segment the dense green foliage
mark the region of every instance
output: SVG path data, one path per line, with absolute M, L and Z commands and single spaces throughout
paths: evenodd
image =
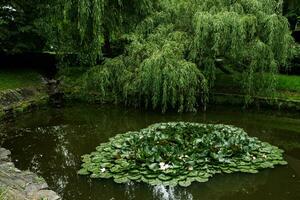
M 295 30 L 295 27 L 298 21 L 299 21 L 300 13 L 300 2 L 297 0 L 285 0 L 284 3 L 284 7 L 283 12 L 285 16 L 286 17 L 287 17 L 290 23 L 290 28 L 293 30 Z
M 129 2 L 126 0 L 74 0 L 67 0 L 57 1 L 53 0 L 50 4 L 54 6 L 49 10 L 52 14 L 44 18 L 44 31 L 54 51 L 59 52 L 66 52 L 78 55 L 79 63 L 90 65 L 95 64 L 98 59 L 102 57 L 102 47 L 104 47 L 107 54 L 111 54 L 110 43 L 112 39 L 117 40 L 124 34 L 131 30 L 135 25 L 149 13 L 152 11 L 156 4 L 156 0 L 134 0 Z
M 246 95 L 245 102 L 250 102 L 256 95 L 269 96 L 274 95 L 276 90 L 276 76 L 279 66 L 284 66 L 292 56 L 292 48 L 293 40 L 290 33 L 287 19 L 282 16 L 281 1 L 273 0 L 249 0 L 233 1 L 221 0 L 215 1 L 207 0 L 203 1 L 193 0 L 161 0 L 158 9 L 151 13 L 133 30 L 127 34 L 123 34 L 123 38 L 129 42 L 122 55 L 105 61 L 103 65 L 94 67 L 81 78 L 82 94 L 100 92 L 100 99 L 105 100 L 108 96 L 119 101 L 136 105 L 143 105 L 147 107 L 160 108 L 163 112 L 170 108 L 175 108 L 179 111 L 190 111 L 195 110 L 197 106 L 206 104 L 209 92 L 216 81 L 216 71 L 220 69 L 235 75 L 243 93 Z
M 292 58 L 288 64 L 285 71 L 290 72 L 292 72 L 294 74 L 298 74 L 299 76 L 300 72 L 300 45 L 299 43 L 295 43 L 297 44 L 292 48 Z M 298 32 L 299 34 L 300 36 L 300 32 Z
M 39 17 L 41 17 L 41 10 L 44 8 L 45 4 L 43 0 L 28 1 L 12 0 L 1 0 L 0 5 L 0 53 L 8 53 L 31 52 L 40 51 L 44 46 L 45 41 L 45 37 L 41 33 L 39 28 L 38 21 Z
M 129 180 L 148 183 L 152 185 L 157 185 L 162 184 L 172 186 L 189 186 L 193 181 L 204 182 L 208 181 L 208 178 L 218 173 L 231 173 L 236 172 L 257 173 L 259 169 L 272 168 L 276 165 L 285 165 L 282 155 L 283 151 L 276 147 L 248 136 L 242 129 L 231 126 L 177 122 L 175 123 L 169 123 L 155 124 L 148 127 L 137 132 L 130 132 L 118 135 L 97 147 L 97 151 L 83 157 L 82 169 L 78 173 L 84 175 L 91 174 L 91 178 L 114 178 L 114 182 L 121 183 L 131 181 Z
M 135 40 L 127 49 L 127 52 L 123 55 L 113 59 L 108 60 L 101 66 L 97 66 L 88 71 L 82 78 L 82 92 L 83 96 L 89 96 L 88 92 L 93 91 L 98 93 L 97 95 L 103 102 L 113 95 L 115 102 L 123 102 L 136 106 L 143 105 L 154 109 L 159 108 L 164 112 L 170 107 L 179 111 L 194 111 L 198 103 L 198 97 L 202 96 L 201 100 L 206 101 L 207 86 L 205 78 L 201 73 L 195 64 L 184 59 L 184 51 L 187 44 L 183 42 L 188 38 L 184 33 L 175 31 L 173 26 L 162 27 L 144 39 Z M 144 40 L 147 40 L 147 45 L 144 45 Z M 169 39 L 161 41 L 163 37 Z

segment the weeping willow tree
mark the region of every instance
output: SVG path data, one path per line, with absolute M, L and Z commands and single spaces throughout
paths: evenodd
M 170 108 L 176 109 L 180 112 L 187 111 L 194 111 L 199 104 L 205 105 L 206 100 L 207 88 L 206 79 L 194 63 L 190 62 L 185 59 L 185 50 L 189 44 L 183 41 L 188 41 L 188 35 L 184 32 L 176 31 L 172 25 L 167 26 L 160 26 L 146 37 L 141 37 L 133 34 L 129 37 L 134 37 L 133 41 L 127 48 L 124 54 L 118 57 L 111 59 L 107 59 L 103 65 L 94 67 L 87 72 L 83 77 L 83 82 L 79 83 L 83 86 L 81 94 L 85 96 L 90 96 L 89 91 L 96 91 L 98 100 L 105 101 L 110 99 L 116 102 L 123 102 L 128 105 L 139 106 L 145 106 L 146 108 L 159 109 L 163 112 Z M 198 100 L 204 101 L 201 104 Z
M 222 60 L 223 64 L 230 68 L 232 71 L 237 72 L 241 75 L 240 81 L 248 100 L 252 97 L 258 95 L 270 95 L 274 94 L 276 84 L 275 75 L 279 66 L 285 64 L 290 54 L 289 50 L 293 41 L 289 31 L 289 27 L 287 19 L 282 16 L 282 1 L 278 0 L 239 0 L 235 1 L 219 0 L 215 1 L 205 0 L 199 2 L 199 7 L 195 13 L 193 19 L 194 37 L 191 46 L 190 58 L 204 69 L 206 76 L 212 86 L 215 79 L 215 75 L 218 59 Z
M 259 95 L 268 96 L 275 94 L 276 82 L 276 74 L 279 66 L 285 65 L 290 55 L 290 48 L 293 42 L 290 32 L 287 19 L 282 16 L 282 0 L 160 0 L 158 6 L 132 29 L 127 32 L 121 31 L 122 37 L 130 41 L 122 55 L 106 61 L 103 65 L 92 68 L 82 80 L 91 88 L 99 89 L 103 100 L 112 95 L 116 100 L 128 104 L 141 105 L 165 111 L 169 108 L 178 109 L 178 111 L 192 111 L 200 105 L 205 105 L 208 99 L 209 91 L 217 80 L 216 73 L 220 71 L 232 74 L 240 80 L 241 88 L 246 97 L 245 102 L 248 103 L 254 97 Z M 87 84 L 92 80 L 96 80 L 91 84 Z
M 48 42 L 52 49 L 57 52 L 72 53 L 77 54 L 81 64 L 87 65 L 91 65 L 95 64 L 98 58 L 102 56 L 104 50 L 107 54 L 111 54 L 110 43 L 111 39 L 118 39 L 120 35 L 128 32 L 134 28 L 136 24 L 153 11 L 156 5 L 156 0 L 89 0 L 51 0 L 48 9 L 49 13 L 41 20 L 44 27 L 44 32 L 49 38 Z

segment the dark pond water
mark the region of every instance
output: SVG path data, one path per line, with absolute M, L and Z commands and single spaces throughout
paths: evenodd
M 108 106 L 97 106 L 75 105 L 61 109 L 48 109 L 20 116 L 15 122 L 8 122 L 0 126 L 0 145 L 11 150 L 13 159 L 17 167 L 24 170 L 28 169 L 37 173 L 45 178 L 51 188 L 60 194 L 64 200 L 129 200 L 133 199 L 142 200 L 246 200 L 300 200 L 300 114 L 275 114 L 241 111 L 231 108 L 215 108 L 205 113 L 191 114 L 180 114 L 174 113 L 163 115 L 158 113 Z M 282 148 L 286 151 L 285 155 L 289 165 L 266 170 L 254 175 L 244 174 L 218 175 L 206 183 L 194 183 L 188 188 L 175 187 L 171 188 L 160 186 L 154 187 L 143 184 L 132 183 L 124 185 L 115 184 L 112 180 L 90 180 L 89 178 L 75 175 L 81 164 L 80 155 L 94 151 L 95 147 L 116 134 L 132 130 L 138 130 L 154 123 L 168 121 L 185 121 L 232 124 L 244 128 L 251 136 L 256 136 L 262 140 L 267 141 Z

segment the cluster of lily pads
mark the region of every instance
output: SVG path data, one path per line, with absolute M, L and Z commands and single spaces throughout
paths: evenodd
M 142 130 L 123 134 L 119 134 L 97 147 L 95 152 L 82 156 L 83 162 L 82 167 L 77 174 L 86 175 L 90 175 L 91 178 L 113 178 L 116 183 L 125 183 L 131 181 L 144 182 L 153 185 L 159 185 L 174 186 L 178 185 L 186 187 L 195 181 L 200 182 L 205 182 L 214 175 L 220 173 L 231 173 L 236 172 L 257 173 L 259 169 L 272 168 L 276 165 L 286 165 L 287 163 L 283 158 L 283 150 L 264 142 L 259 141 L 256 137 L 249 137 L 243 129 L 232 126 L 181 122 L 166 123 L 154 124 Z

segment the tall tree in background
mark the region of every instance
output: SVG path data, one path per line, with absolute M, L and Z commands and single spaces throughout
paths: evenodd
M 41 17 L 40 9 L 44 4 L 43 0 L 28 1 L 20 0 L 2 0 L 0 4 L 0 52 L 10 53 L 29 52 L 38 52 L 42 50 L 45 42 L 45 38 L 41 34 L 38 28 L 35 23 L 38 18 Z
M 300 1 L 296 0 L 284 0 L 284 14 L 288 19 L 290 23 L 291 30 L 295 30 L 295 27 L 300 16 Z

